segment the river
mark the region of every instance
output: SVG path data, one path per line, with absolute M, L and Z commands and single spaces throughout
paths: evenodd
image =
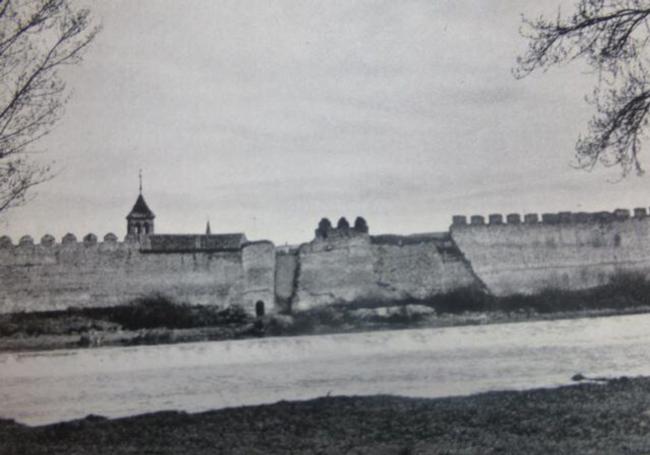
M 0 416 L 35 425 L 79 418 L 92 414 L 114 417 L 173 409 L 193 412 L 226 407 L 310 398 L 328 394 L 344 395 L 392 394 L 422 397 L 462 395 L 485 391 L 557 386 L 570 383 L 574 373 L 597 376 L 650 375 L 650 314 L 639 315 L 442 328 L 374 332 L 334 335 L 255 339 L 232 341 L 0 354 Z

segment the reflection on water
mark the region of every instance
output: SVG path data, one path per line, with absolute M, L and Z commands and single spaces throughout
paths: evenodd
M 0 416 L 31 424 L 39 424 L 82 417 L 90 413 L 114 417 L 166 409 L 197 411 L 224 407 L 273 402 L 283 399 L 305 399 L 327 394 L 342 395 L 378 393 L 430 397 L 465 394 L 498 389 L 514 389 L 567 384 L 573 374 L 580 372 L 587 375 L 610 376 L 650 374 L 650 315 L 629 316 L 478 326 L 393 331 L 351 334 L 132 347 L 53 351 L 36 353 L 0 354 Z

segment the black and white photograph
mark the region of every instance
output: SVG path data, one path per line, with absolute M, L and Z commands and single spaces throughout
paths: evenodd
M 650 455 L 650 175 L 650 0 L 33 0 L 0 0 L 0 455 L 236 454 L 411 455 L 561 454 Z

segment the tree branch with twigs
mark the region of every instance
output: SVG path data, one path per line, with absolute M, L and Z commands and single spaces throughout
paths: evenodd
M 52 176 L 50 166 L 36 163 L 30 156 L 37 141 L 49 133 L 62 114 L 67 98 L 66 85 L 58 70 L 64 66 L 78 63 L 84 51 L 99 31 L 99 26 L 94 24 L 89 9 L 74 8 L 70 0 L 0 0 L 0 214 L 10 208 L 24 203 L 31 188 L 47 180 Z
M 619 166 L 624 177 L 631 172 L 644 173 L 639 158 L 648 123 L 648 114 L 650 106 L 650 93 L 647 44 L 650 39 L 650 0 L 578 0 L 573 14 L 569 16 L 558 15 L 552 20 L 541 16 L 533 20 L 524 18 L 521 33 L 528 41 L 528 50 L 518 58 L 514 73 L 515 77 L 522 78 L 538 70 L 544 71 L 554 66 L 580 59 L 584 59 L 597 75 L 596 88 L 587 99 L 595 108 L 596 112 L 589 124 L 587 134 L 579 138 L 576 145 L 576 162 L 578 167 L 591 170 L 599 163 L 607 167 Z

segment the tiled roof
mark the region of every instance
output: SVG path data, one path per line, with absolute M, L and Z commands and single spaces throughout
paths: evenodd
M 228 251 L 239 250 L 247 240 L 243 233 L 238 233 L 234 234 L 213 234 L 209 235 L 193 234 L 161 234 L 149 235 L 147 244 L 143 246 L 142 251 L 156 253 L 187 252 L 193 252 Z
M 148 206 L 143 197 L 141 193 L 137 199 L 135 204 L 132 209 L 127 218 L 154 218 L 155 216 Z

